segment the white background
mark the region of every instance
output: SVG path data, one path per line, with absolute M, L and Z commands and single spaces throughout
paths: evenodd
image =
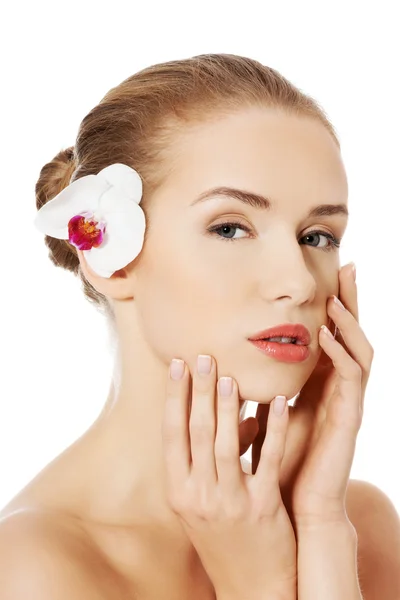
M 40 1 L 10 4 L 2 16 L 1 169 L 1 325 L 0 507 L 15 494 L 50 461 L 88 428 L 106 401 L 112 368 L 105 323 L 84 298 L 77 278 L 50 263 L 42 236 L 32 225 L 36 213 L 34 189 L 41 167 L 63 148 L 74 144 L 80 121 L 110 88 L 149 64 L 206 53 L 220 52 L 247 55 L 274 68 L 321 103 L 337 130 L 348 175 L 350 221 L 341 249 L 341 264 L 356 262 L 361 325 L 376 351 L 366 395 L 364 421 L 359 434 L 351 478 L 368 480 L 384 490 L 400 512 L 399 458 L 400 454 L 399 327 L 399 182 L 399 25 L 396 2 L 224 2 L 120 2 L 88 2 L 48 3 Z

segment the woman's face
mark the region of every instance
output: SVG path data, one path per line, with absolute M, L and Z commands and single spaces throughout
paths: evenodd
M 218 376 L 233 376 L 238 383 L 241 398 L 267 404 L 279 393 L 294 398 L 315 367 L 322 350 L 317 342 L 320 324 L 331 324 L 326 312 L 328 295 L 338 293 L 339 251 L 324 234 L 342 238 L 348 221 L 343 214 L 309 217 L 310 210 L 319 205 L 347 205 L 348 188 L 346 174 L 339 151 L 328 131 L 316 120 L 284 115 L 267 109 L 253 108 L 189 128 L 173 147 L 173 167 L 165 183 L 150 200 L 151 227 L 143 250 L 135 287 L 135 305 L 143 335 L 157 357 L 167 364 L 174 357 L 185 359 L 193 373 L 198 354 L 210 354 L 216 359 Z M 281 362 L 261 352 L 247 339 L 262 330 L 283 323 L 303 323 L 311 332 L 310 356 L 306 361 L 295 363 Z M 203 201 L 195 201 L 216 187 L 231 188 L 270 199 L 270 208 L 252 206 L 235 198 L 234 193 L 209 193 Z M 234 227 L 221 227 L 228 222 L 240 222 Z

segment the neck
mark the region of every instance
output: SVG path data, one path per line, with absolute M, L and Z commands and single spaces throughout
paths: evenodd
M 162 424 L 164 412 L 165 388 L 170 364 L 156 356 L 144 339 L 133 318 L 124 320 L 124 327 L 120 331 L 114 373 L 107 401 L 100 415 L 91 427 L 72 447 L 73 469 L 66 470 L 73 473 L 73 484 L 76 494 L 68 492 L 69 498 L 77 497 L 77 508 L 84 518 L 98 523 L 129 528 L 145 522 L 162 525 L 179 533 L 182 529 L 179 518 L 169 507 L 166 492 L 165 470 L 163 456 Z M 70 478 L 64 485 L 71 485 Z

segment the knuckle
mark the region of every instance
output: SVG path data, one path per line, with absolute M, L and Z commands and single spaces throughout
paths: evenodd
M 195 511 L 196 513 L 195 515 L 197 519 L 204 521 L 215 521 L 217 517 L 217 515 L 215 510 L 216 509 L 211 506 L 205 506 L 201 505 L 203 506 L 198 506 Z
M 174 422 L 170 421 L 168 422 L 164 422 L 162 429 L 162 438 L 165 445 L 170 445 L 176 442 L 177 436 L 181 431 L 180 425 Z
M 200 440 L 204 439 L 208 439 L 214 435 L 215 426 L 214 419 L 210 418 L 210 414 L 208 412 L 204 413 L 196 410 L 197 409 L 192 409 L 189 425 L 189 429 L 191 434 Z
M 177 492 L 177 490 L 171 490 L 171 488 L 167 494 L 167 500 L 172 511 L 176 514 L 180 515 L 185 514 L 186 510 L 186 503 L 183 498 L 182 495 Z
M 173 379 L 171 376 L 167 377 L 165 390 L 167 397 L 172 397 L 178 393 L 179 393 L 182 387 L 187 385 L 187 379 L 186 366 L 183 374 L 180 379 Z
M 162 436 L 163 443 L 165 447 L 170 447 L 174 445 L 176 441 L 176 437 L 171 430 L 164 431 L 164 432 Z
M 238 446 L 230 444 L 216 443 L 215 446 L 215 456 L 219 463 L 221 463 L 229 465 L 236 462 L 237 458 L 236 454 L 238 449 Z
M 210 522 L 237 522 L 246 518 L 248 514 L 248 508 L 247 503 L 242 502 L 240 499 L 238 501 L 230 499 L 221 499 L 217 501 L 216 497 L 208 499 L 204 498 L 198 502 L 197 506 L 193 510 L 194 515 L 197 519 Z
M 278 464 L 282 461 L 283 455 L 284 454 L 281 448 L 275 447 L 277 446 L 272 446 L 267 453 L 267 457 L 270 464 Z
M 213 520 L 217 517 L 218 511 L 218 506 L 214 494 L 206 487 L 202 486 L 198 491 L 197 496 L 197 502 L 193 504 L 193 510 L 197 518 L 204 520 Z
M 353 361 L 352 368 L 352 373 L 355 379 L 356 379 L 361 381 L 362 377 L 362 369 L 360 365 L 357 362 Z
M 248 507 L 246 503 L 239 501 L 237 502 L 233 502 L 226 505 L 224 512 L 225 518 L 230 521 L 236 522 L 242 520 L 248 516 Z
M 233 402 L 232 401 L 232 396 L 222 396 L 219 392 L 218 397 L 218 410 L 225 412 L 223 413 L 227 412 L 234 413 L 238 411 L 237 405 Z
M 271 491 L 267 498 L 260 495 L 260 497 L 255 500 L 254 505 L 254 512 L 253 516 L 255 520 L 262 523 L 268 521 L 272 524 L 277 518 L 279 513 L 280 507 L 280 503 L 278 495 Z
M 190 427 L 189 425 L 191 439 L 197 442 L 207 442 L 214 439 L 214 431 L 210 423 L 204 422 L 199 422 L 195 421 L 190 423 Z
M 172 412 L 176 406 L 178 395 L 175 389 L 171 389 L 170 384 L 168 384 L 165 396 L 165 404 L 167 408 L 168 412 Z
M 284 453 L 284 443 L 283 445 L 284 438 L 284 434 L 280 432 L 270 432 L 268 435 L 270 439 L 268 440 L 269 442 L 263 448 L 263 454 L 265 454 L 269 462 L 280 463 L 283 457 Z
M 193 385 L 193 389 L 194 393 L 201 395 L 203 394 L 208 395 L 213 389 L 213 380 L 212 373 L 207 375 L 200 375 L 195 373 L 192 379 Z

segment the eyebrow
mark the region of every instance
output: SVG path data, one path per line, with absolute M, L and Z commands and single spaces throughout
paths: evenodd
M 204 202 L 214 197 L 224 197 L 238 200 L 243 203 L 257 209 L 270 210 L 273 208 L 273 202 L 266 197 L 253 193 L 234 188 L 226 187 L 217 187 L 204 192 L 191 203 L 192 206 L 200 202 Z M 317 217 L 339 215 L 347 217 L 350 215 L 347 206 L 344 204 L 320 204 L 311 209 L 308 214 L 308 217 Z

